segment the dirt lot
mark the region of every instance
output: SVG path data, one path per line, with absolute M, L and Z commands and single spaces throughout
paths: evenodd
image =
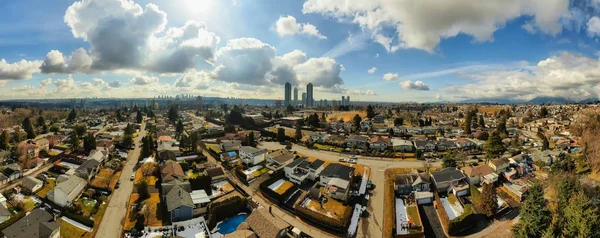
M 501 107 L 479 107 L 478 110 L 479 113 L 494 114 L 498 113 L 501 110 L 505 108 Z
M 337 112 L 327 115 L 327 121 L 336 121 L 340 120 L 340 118 L 344 120 L 346 122 L 351 121 L 357 113 L 363 120 L 366 116 L 366 111 L 348 111 L 346 112 Z

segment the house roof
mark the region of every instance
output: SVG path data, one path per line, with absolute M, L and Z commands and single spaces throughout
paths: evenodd
M 211 177 L 215 177 L 224 175 L 222 168 L 218 167 L 214 167 L 216 168 L 211 168 L 206 170 L 207 175 Z
M 203 204 L 208 203 L 210 202 L 210 198 L 207 194 L 206 191 L 201 189 L 202 190 L 195 190 L 190 194 L 192 198 L 194 204 Z
M 350 167 L 342 164 L 335 163 L 331 163 L 321 172 L 320 176 L 338 178 L 349 180 L 351 179 L 355 170 L 355 168 L 354 167 Z
M 272 159 L 280 164 L 282 164 L 294 158 L 294 155 L 288 151 L 286 150 L 276 150 L 278 151 L 274 151 L 269 154 Z
M 449 167 L 442 170 L 441 171 L 431 172 L 431 174 L 435 182 L 438 183 L 446 181 L 450 181 L 464 179 L 465 175 L 457 169 L 453 167 Z
M 501 165 L 510 163 L 508 159 L 504 158 L 497 158 L 499 159 L 495 159 L 489 162 L 496 166 L 500 166 Z
M 494 173 L 493 169 L 487 165 L 483 164 L 485 165 L 480 165 L 475 167 L 469 166 L 462 168 L 462 169 L 465 174 L 466 175 L 470 177 L 477 176 L 484 176 L 488 174 Z
M 348 188 L 348 186 L 350 182 L 348 180 L 337 178 L 333 178 L 329 180 L 328 183 L 329 186 L 333 186 L 331 185 L 341 188 Z
M 92 159 L 89 159 L 85 161 L 76 169 L 76 172 L 86 174 L 84 175 L 89 176 L 93 169 L 98 167 L 100 164 L 101 163 L 96 160 Z
M 45 238 L 50 236 L 55 230 L 59 228 L 59 223 L 53 220 L 54 218 L 51 214 L 41 209 L 35 209 L 29 214 L 12 225 L 1 231 L 8 238 L 24 237 L 33 238 Z
M 60 189 L 63 193 L 68 194 L 68 200 L 71 201 L 77 197 L 87 184 L 87 182 L 83 179 L 77 176 L 73 175 L 72 175 L 65 181 L 57 184 L 53 190 L 55 191 Z
M 171 160 L 176 160 L 176 156 L 174 152 L 172 151 L 165 150 L 163 151 L 159 151 L 158 154 L 158 158 L 164 161 Z
M 170 212 L 182 206 L 184 206 L 194 208 L 194 203 L 190 194 L 188 191 L 180 186 L 174 186 L 166 195 L 167 210 Z
M 172 180 L 172 181 L 161 183 L 161 187 L 163 194 L 167 194 L 175 187 L 180 187 L 184 189 L 185 191 L 189 192 L 193 191 L 191 189 L 191 185 L 189 182 L 185 181 L 185 182 L 178 180 Z
M 263 208 L 254 210 L 247 218 L 246 221 L 253 231 L 260 237 L 277 237 L 280 231 L 290 226 L 290 225 L 280 218 L 269 213 L 268 209 Z
M 352 135 L 347 139 L 350 140 L 354 140 L 367 142 L 369 139 L 369 137 L 361 135 Z
M 265 153 L 266 153 L 267 150 L 265 149 L 259 149 L 249 146 L 241 146 L 239 150 L 240 154 L 243 153 L 253 154 L 258 155 Z
M 11 216 L 12 214 L 5 206 L 1 205 L 0 206 L 0 216 Z
M 174 161 L 170 160 L 169 160 L 162 166 L 161 167 L 161 174 L 162 180 L 166 182 L 176 179 L 184 177 L 185 175 L 180 164 Z
M 378 136 L 373 136 L 375 137 L 371 137 L 369 140 L 370 143 L 383 143 L 390 144 L 390 139 L 386 137 Z
M 225 235 L 221 237 L 224 238 L 257 238 L 256 234 L 255 233 L 251 231 L 246 229 L 240 230 L 239 229 L 235 231 Z
M 43 183 L 42 181 L 34 177 L 33 177 L 28 176 L 24 177 L 22 181 L 21 186 L 31 191 L 32 191 L 35 186 Z

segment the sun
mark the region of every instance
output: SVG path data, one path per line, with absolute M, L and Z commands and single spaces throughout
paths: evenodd
M 219 11 L 220 0 L 181 0 L 179 1 L 172 1 L 175 3 L 179 2 L 181 13 L 183 13 L 184 17 L 188 17 L 194 19 L 209 19 L 214 14 Z

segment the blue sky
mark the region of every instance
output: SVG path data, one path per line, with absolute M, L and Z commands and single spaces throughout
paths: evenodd
M 600 29 L 600 0 L 569 1 L 565 0 L 464 0 L 448 1 L 426 0 L 375 0 L 371 1 L 275 0 L 256 1 L 238 0 L 160 0 L 148 1 L 110 0 L 56 1 L 23 0 L 0 2 L 0 82 L 0 99 L 94 97 L 153 97 L 159 95 L 193 94 L 210 96 L 283 99 L 283 83 L 290 81 L 302 90 L 309 81 L 316 85 L 315 99 L 339 99 L 343 95 L 350 95 L 353 100 L 370 101 L 425 102 L 482 98 L 506 98 L 526 100 L 539 96 L 559 96 L 577 100 L 600 96 L 598 52 Z

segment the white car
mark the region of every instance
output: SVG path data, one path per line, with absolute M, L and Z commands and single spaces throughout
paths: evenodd
M 349 162 L 348 163 L 352 164 L 356 164 L 357 163 L 355 159 L 351 159 L 347 161 Z
M 131 174 L 130 181 L 134 181 L 135 179 L 135 174 L 133 174 L 132 176 Z
M 344 158 L 339 158 L 339 160 L 337 161 L 342 162 L 346 162 L 346 159 Z

